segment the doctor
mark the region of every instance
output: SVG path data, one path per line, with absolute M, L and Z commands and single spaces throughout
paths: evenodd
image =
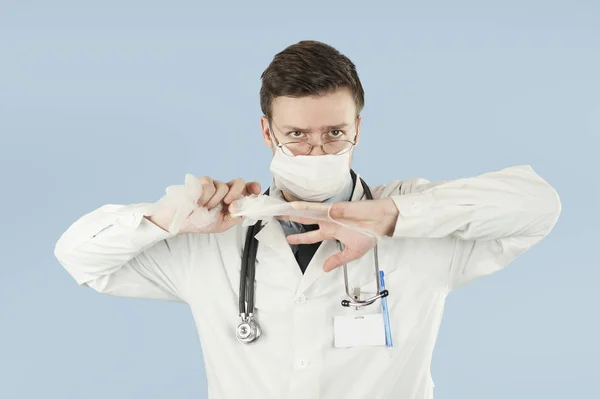
M 300 399 L 377 398 L 428 399 L 434 397 L 430 363 L 447 295 L 454 289 L 477 278 L 499 271 L 550 233 L 562 208 L 556 191 L 528 166 L 516 166 L 468 178 L 435 182 L 422 179 L 398 180 L 382 185 L 364 187 L 360 178 L 350 168 L 352 155 L 360 139 L 360 127 L 364 93 L 353 62 L 333 48 L 321 42 L 305 41 L 293 44 L 276 55 L 263 74 L 260 94 L 262 138 L 273 154 L 269 195 L 297 202 L 304 209 L 324 211 L 333 202 L 330 215 L 338 223 L 285 217 L 267 222 L 255 236 L 258 245 L 255 265 L 254 312 L 263 330 L 259 339 L 247 345 L 236 340 L 236 327 L 240 322 L 239 308 L 240 266 L 248 229 L 228 213 L 228 207 L 237 197 L 262 193 L 260 184 L 239 179 L 223 182 L 207 177 L 201 179 L 204 189 L 198 205 L 210 209 L 224 205 L 216 223 L 199 230 L 188 220 L 177 234 L 168 231 L 175 209 L 148 216 L 149 203 L 102 206 L 74 222 L 56 243 L 55 256 L 78 284 L 109 295 L 179 301 L 190 305 L 203 349 L 210 398 L 296 398 Z M 382 314 L 381 300 L 359 309 L 340 306 L 345 294 L 343 264 L 353 293 L 363 300 L 378 292 L 374 270 L 375 247 L 388 292 L 387 303 L 393 346 L 387 346 L 366 338 L 371 332 L 348 331 L 333 321 L 366 318 Z M 376 241 L 343 225 L 367 228 L 384 237 Z

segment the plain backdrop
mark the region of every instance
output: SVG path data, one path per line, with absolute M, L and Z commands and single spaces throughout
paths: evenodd
M 302 39 L 318 39 L 334 46 L 355 61 L 366 92 L 361 141 L 353 167 L 372 185 L 414 177 L 436 180 L 473 176 L 515 165 L 529 164 L 560 193 L 563 209 L 560 220 L 547 238 L 501 272 L 469 284 L 450 295 L 433 360 L 436 399 L 590 398 L 598 394 L 600 343 L 598 234 L 600 114 L 600 3 L 593 1 L 432 1 L 418 5 L 414 2 L 304 1 L 287 5 L 283 2 L 119 1 L 0 1 L 0 246 L 0 398 L 17 398 L 206 398 L 206 380 L 201 348 L 189 309 L 183 304 L 109 297 L 78 286 L 52 255 L 57 239 L 76 219 L 102 205 L 157 201 L 168 185 L 183 184 L 185 172 L 228 180 L 239 176 L 268 185 L 270 153 L 260 138 L 259 77 L 276 52 Z

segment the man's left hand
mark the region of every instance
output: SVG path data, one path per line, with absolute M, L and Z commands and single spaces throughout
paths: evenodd
M 368 230 L 379 236 L 389 236 L 393 234 L 399 213 L 398 209 L 392 199 L 362 201 L 344 202 L 331 204 L 325 203 L 295 202 L 294 206 L 297 210 L 314 212 L 326 215 L 331 205 L 330 217 L 341 224 Z M 337 240 L 344 244 L 344 250 L 328 258 L 323 266 L 324 270 L 328 272 L 363 256 L 377 244 L 376 239 L 365 234 L 331 221 L 327 221 L 289 216 L 282 216 L 278 219 L 297 222 L 304 224 L 318 224 L 320 229 L 305 233 L 291 235 L 287 237 L 289 244 L 310 244 L 331 239 Z

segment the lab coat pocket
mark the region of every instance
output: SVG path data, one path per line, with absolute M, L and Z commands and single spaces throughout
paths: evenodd
M 383 312 L 382 300 L 378 299 L 372 304 L 356 308 L 351 306 L 347 307 L 340 306 L 339 302 L 336 304 L 337 308 L 333 313 L 337 316 L 342 316 L 348 318 L 365 317 L 364 322 L 371 323 L 366 321 L 367 317 L 374 315 L 381 315 Z M 346 351 L 349 356 L 353 353 L 366 351 L 372 355 L 374 359 L 378 359 L 383 364 L 387 360 L 393 359 L 396 353 L 395 346 L 387 347 L 384 345 L 377 345 L 369 344 L 373 346 L 363 346 L 352 347 L 345 349 L 338 349 L 338 351 Z M 378 294 L 376 278 L 368 279 L 363 278 L 360 284 L 355 286 L 350 286 L 350 293 L 360 292 L 358 299 L 362 301 L 366 300 Z M 386 275 L 386 279 L 394 275 L 400 274 L 401 270 L 395 270 Z M 381 326 L 376 326 L 377 328 L 381 327 L 381 333 L 385 335 L 385 328 L 384 326 L 385 314 Z M 345 293 L 340 296 L 340 300 L 347 299 Z M 356 274 L 353 279 L 356 279 Z
M 388 291 L 387 302 L 394 355 L 400 352 L 410 349 L 415 343 L 433 305 L 431 289 L 426 278 L 413 272 L 409 266 L 406 264 L 385 275 L 385 287 Z M 376 293 L 376 279 L 367 282 L 360 287 L 362 298 L 368 298 Z M 371 311 L 382 311 L 381 299 L 375 305 Z

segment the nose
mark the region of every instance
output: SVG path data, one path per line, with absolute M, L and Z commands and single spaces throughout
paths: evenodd
M 322 148 L 323 141 L 320 139 L 322 138 L 317 135 L 312 136 L 306 141 L 313 146 L 312 147 L 311 151 L 306 155 L 311 156 L 315 156 L 326 155 Z
M 313 144 L 313 146 L 311 150 L 307 155 L 312 156 L 318 156 L 327 154 L 323 151 L 321 144 Z

